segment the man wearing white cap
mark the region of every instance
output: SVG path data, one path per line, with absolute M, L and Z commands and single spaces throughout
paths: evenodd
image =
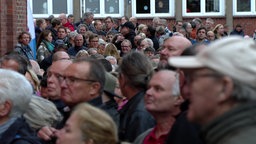
M 203 125 L 202 130 L 202 135 L 206 144 L 236 144 L 241 143 L 252 144 L 256 144 L 256 138 L 254 135 L 256 132 L 256 83 L 256 69 L 255 65 L 256 59 L 256 43 L 251 39 L 245 39 L 234 36 L 230 36 L 214 42 L 194 57 L 173 57 L 169 59 L 169 64 L 176 67 L 181 68 L 188 74 L 189 80 L 189 86 L 191 95 L 190 99 L 191 103 L 189 107 L 188 116 L 189 120 Z

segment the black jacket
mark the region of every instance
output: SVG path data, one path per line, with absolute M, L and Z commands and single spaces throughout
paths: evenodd
M 169 133 L 166 142 L 166 144 L 201 144 L 203 143 L 200 137 L 199 133 L 200 129 L 198 125 L 194 124 L 189 122 L 187 118 L 187 112 L 183 112 L 177 116 L 176 119 L 176 120 Z
M 202 140 L 199 137 L 199 131 L 198 126 L 188 122 L 186 116 L 186 112 L 183 112 L 177 116 L 176 119 L 176 120 L 168 134 L 165 143 L 168 144 L 202 144 Z M 144 140 L 149 134 L 153 129 L 154 128 L 150 129 L 145 132 L 138 137 L 136 139 L 133 144 L 142 144 Z
M 2 137 L 0 139 L 0 143 L 3 144 L 41 144 L 40 140 L 36 137 L 36 133 L 30 129 L 29 125 L 26 123 L 24 119 L 20 118 L 18 118 L 2 135 Z
M 132 46 L 132 48 L 136 47 L 135 43 L 134 42 L 134 38 L 136 35 L 134 31 L 135 30 L 130 30 L 130 32 L 126 35 L 124 35 L 125 39 L 127 39 L 131 42 Z
M 144 96 L 145 92 L 142 91 L 137 94 L 127 102 L 127 104 L 119 111 L 120 115 L 119 137 L 120 141 L 122 141 L 133 142 L 136 138 L 138 136 L 145 131 L 150 128 L 154 127 L 155 123 L 154 119 L 153 118 L 150 113 L 147 112 L 144 106 Z

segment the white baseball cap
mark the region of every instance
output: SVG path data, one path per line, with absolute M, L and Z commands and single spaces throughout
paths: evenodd
M 225 75 L 229 76 L 237 80 L 248 84 L 252 86 L 256 87 L 256 42 L 252 39 L 245 39 L 241 37 L 237 36 L 230 36 L 228 37 L 224 37 L 223 39 L 217 40 L 209 44 L 206 48 L 201 51 L 195 56 L 188 56 L 172 57 L 168 59 L 169 64 L 178 68 L 184 68 L 188 69 L 201 68 L 205 67 L 210 68 Z

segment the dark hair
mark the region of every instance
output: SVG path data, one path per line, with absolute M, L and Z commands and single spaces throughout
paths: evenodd
M 142 39 L 139 39 L 137 42 L 138 47 L 144 39 L 140 38 Z
M 40 27 L 41 23 L 42 25 L 45 20 L 46 19 L 37 19 L 36 22 L 36 26 L 39 27 Z
M 125 20 L 129 21 L 129 18 L 126 16 L 122 16 L 121 19 L 124 18 L 125 18 Z
M 18 71 L 21 75 L 22 73 L 24 76 L 27 71 L 29 66 L 31 66 L 29 61 L 25 57 L 21 55 L 16 52 L 11 52 L 13 53 L 10 53 L 6 55 L 4 55 L 0 60 L 1 65 L 4 61 L 6 61 L 13 60 L 18 63 L 19 66 Z
M 59 18 L 53 18 L 51 21 L 52 26 L 53 28 L 56 27 L 56 26 L 61 24 L 61 22 Z
M 64 29 L 67 34 L 67 28 L 63 26 L 59 26 L 61 27 L 58 27 L 57 32 L 61 29 Z
M 190 21 L 192 22 L 188 22 L 190 23 L 192 28 L 195 29 L 196 27 L 196 23 L 194 21 Z
M 148 31 L 149 31 L 151 36 L 154 36 L 156 31 L 156 30 L 153 26 L 149 25 L 147 25 L 148 29 Z
M 84 20 L 88 19 L 90 16 L 95 15 L 91 12 L 85 12 L 82 18 Z
M 28 32 L 25 31 L 21 32 L 18 36 L 18 42 L 21 43 L 22 36 L 25 34 L 29 35 L 30 40 L 31 42 L 32 37 L 31 39 L 31 34 Z
M 36 48 L 38 48 L 43 40 L 52 32 L 49 30 L 44 30 L 40 33 L 37 43 Z
M 105 18 L 104 21 L 107 21 L 105 20 L 110 19 L 113 24 L 114 22 L 114 21 L 112 17 L 109 16 Z
M 202 27 L 198 28 L 198 30 L 196 32 L 197 35 L 200 30 L 205 30 L 206 33 L 207 31 L 205 27 Z
M 119 25 L 119 20 L 116 18 L 114 18 L 113 21 L 115 24 Z
M 238 25 L 237 23 L 236 28 L 238 27 L 242 27 L 239 23 Z
M 88 76 L 89 77 L 93 80 L 94 80 L 100 83 L 101 86 L 100 89 L 99 93 L 102 94 L 103 92 L 105 81 L 105 70 L 103 66 L 98 60 L 91 58 L 78 58 L 80 59 L 76 59 L 72 62 L 75 63 L 88 63 L 90 67 L 89 69 Z
M 111 72 L 112 70 L 112 66 L 110 62 L 108 60 L 104 59 L 98 59 L 99 62 L 102 63 L 102 64 L 107 72 Z
M 44 74 L 40 82 L 40 86 L 43 87 L 47 87 L 47 75 Z
M 89 36 L 89 43 L 92 39 L 97 38 L 99 39 L 99 36 L 96 34 L 93 34 Z
M 73 18 L 75 16 L 73 14 L 69 14 L 68 17 L 69 18 Z
M 124 75 L 126 77 L 127 81 L 127 85 L 136 89 L 142 90 L 146 90 L 147 88 L 148 83 L 151 78 L 153 74 L 153 67 L 150 61 L 143 53 L 134 51 L 129 53 L 124 56 L 118 69 L 119 73 Z

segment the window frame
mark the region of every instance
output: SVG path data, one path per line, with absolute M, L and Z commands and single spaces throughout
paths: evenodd
M 33 14 L 33 0 L 30 0 L 30 4 L 32 11 L 33 17 L 36 18 L 46 18 L 50 16 L 48 15 L 54 15 L 52 16 L 57 17 L 60 15 L 58 14 L 53 14 L 53 0 L 47 0 L 48 13 L 46 14 Z M 73 0 L 65 0 L 67 3 L 67 14 L 73 14 Z
M 187 0 L 182 0 L 182 14 L 184 17 L 205 16 L 225 16 L 225 1 L 227 0 L 219 0 L 220 12 L 206 12 L 205 5 L 206 7 L 206 0 L 200 0 L 200 6 L 201 4 L 200 11 L 202 12 L 189 13 L 185 10 L 187 10 Z
M 174 13 L 175 11 L 175 0 L 169 0 L 169 13 L 155 13 L 155 0 L 150 0 L 150 6 L 151 12 L 148 14 L 137 14 L 136 11 L 137 6 L 136 5 L 136 0 L 132 0 L 131 5 L 132 3 L 132 16 L 139 18 L 146 18 L 144 17 L 148 18 L 151 17 L 149 18 L 158 17 L 175 17 Z
M 105 0 L 99 0 L 100 6 L 100 13 L 98 14 L 94 14 L 94 18 L 104 18 L 108 16 L 110 16 L 114 18 L 122 17 L 124 14 L 124 0 L 119 0 L 119 13 L 113 14 L 111 14 L 105 13 Z M 80 0 L 81 7 L 81 11 L 80 12 L 82 18 L 83 14 L 83 13 L 87 12 L 84 10 L 86 9 L 85 4 L 85 0 Z
M 250 0 L 251 2 L 251 11 L 245 12 L 238 12 L 237 9 L 237 0 L 234 0 L 233 3 L 233 15 L 236 16 L 253 16 L 251 15 L 255 16 L 256 12 L 256 4 L 255 0 Z

